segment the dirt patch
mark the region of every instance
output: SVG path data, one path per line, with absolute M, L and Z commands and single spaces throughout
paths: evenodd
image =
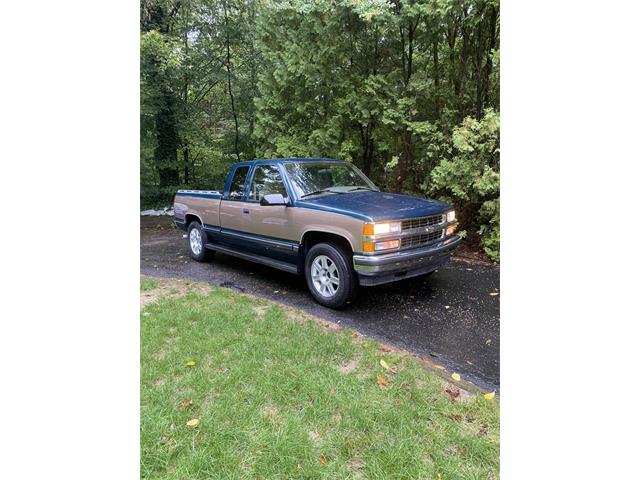
M 202 294 L 207 294 L 211 288 L 209 285 L 185 280 L 160 278 L 154 277 L 144 276 L 141 278 L 148 278 L 156 280 L 159 286 L 151 290 L 140 293 L 140 309 L 148 305 L 156 302 L 162 298 L 173 298 L 186 295 L 186 294 L 196 292 Z
M 338 368 L 339 371 L 344 374 L 349 374 L 353 372 L 358 366 L 360 358 L 356 357 L 349 360 L 340 365 Z
M 468 391 L 461 388 L 457 386 L 452 383 L 447 383 L 444 387 L 444 394 L 452 403 L 457 401 L 464 402 L 469 400 L 473 397 Z
M 269 305 L 261 305 L 253 308 L 253 309 L 255 313 L 258 318 L 263 318 L 266 312 L 270 307 Z
M 266 405 L 262 410 L 264 415 L 270 418 L 275 418 L 278 414 L 279 412 L 277 407 L 272 405 Z
M 333 331 L 339 331 L 343 328 L 335 323 L 319 318 L 284 304 L 278 303 L 279 307 L 284 310 L 288 318 L 297 321 L 312 321 L 318 324 L 328 330 Z
M 309 432 L 308 433 L 309 439 L 315 444 L 321 443 L 320 442 L 320 438 L 319 434 L 315 431 L 311 431 Z
M 156 361 L 160 361 L 164 359 L 166 356 L 166 351 L 163 349 L 161 349 L 153 355 Z

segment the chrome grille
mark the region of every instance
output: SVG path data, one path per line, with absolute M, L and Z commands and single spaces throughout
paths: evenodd
M 432 226 L 440 224 L 445 221 L 445 217 L 444 213 L 439 215 L 407 219 L 402 221 L 402 230 L 404 231 L 412 229 Z
M 402 238 L 401 243 L 401 248 L 413 247 L 423 245 L 432 242 L 441 238 L 444 236 L 444 229 L 443 229 L 432 232 L 405 237 Z

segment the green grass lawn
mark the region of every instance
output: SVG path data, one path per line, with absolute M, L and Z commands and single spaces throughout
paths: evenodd
M 183 282 L 178 286 L 144 279 L 140 285 L 151 303 L 141 310 L 141 477 L 146 478 L 196 479 L 256 479 L 327 478 L 408 479 L 499 478 L 499 410 L 497 400 L 461 395 L 452 401 L 446 382 L 423 367 L 419 360 L 403 352 L 391 351 L 350 331 L 330 328 L 302 313 L 224 289 L 196 286 Z M 186 425 L 193 419 L 199 420 L 196 428 Z M 378 375 L 388 382 L 388 386 L 378 384 Z M 382 359 L 395 375 L 379 364 Z

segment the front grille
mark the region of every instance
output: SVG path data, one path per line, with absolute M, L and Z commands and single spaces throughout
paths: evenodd
M 444 222 L 445 218 L 444 213 L 439 215 L 417 218 L 413 218 L 402 221 L 402 230 L 404 231 L 412 229 L 432 226 L 440 224 Z
M 444 236 L 444 228 L 433 232 L 422 234 L 405 237 L 402 238 L 401 243 L 401 248 L 414 247 L 426 244 L 432 242 L 441 238 Z

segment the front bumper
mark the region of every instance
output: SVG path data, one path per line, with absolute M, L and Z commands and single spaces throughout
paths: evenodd
M 359 278 L 360 285 L 369 286 L 387 283 L 426 274 L 435 270 L 449 258 L 450 252 L 458 246 L 461 240 L 460 235 L 454 235 L 444 240 L 425 247 L 378 255 L 353 255 L 354 268 Z

